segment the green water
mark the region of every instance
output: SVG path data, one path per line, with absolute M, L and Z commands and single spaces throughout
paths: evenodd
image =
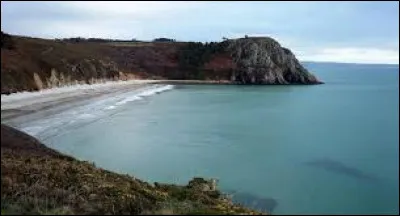
M 186 183 L 194 176 L 214 177 L 219 179 L 221 189 L 248 193 L 258 197 L 275 199 L 278 204 L 274 210 L 274 214 L 343 214 L 399 214 L 399 208 L 399 122 L 398 66 L 323 64 L 310 64 L 305 65 L 327 84 L 314 86 L 216 86 L 190 85 L 176 86 L 173 90 L 128 103 L 115 109 L 112 113 L 89 123 L 65 130 L 57 136 L 49 137 L 44 141 L 51 146 L 82 159 L 93 161 L 99 166 L 123 173 L 129 173 L 144 180 L 177 183 Z

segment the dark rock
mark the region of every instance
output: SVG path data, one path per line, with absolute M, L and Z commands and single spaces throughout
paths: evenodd
M 227 191 L 226 193 L 225 191 L 225 197 L 226 197 L 231 200 L 232 200 L 233 203 L 239 204 L 244 206 L 250 208 L 263 212 L 268 213 L 272 213 L 277 206 L 278 204 L 277 200 L 270 198 L 261 197 L 254 195 L 250 193 L 242 192 L 231 191 Z
M 228 48 L 235 63 L 237 64 L 231 79 L 241 84 L 322 84 L 317 78 L 301 65 L 292 52 L 288 49 L 280 46 L 278 42 L 271 38 L 267 37 L 246 37 L 248 38 L 243 38 L 231 40 Z
M 201 191 L 205 192 L 212 191 L 216 191 L 217 181 L 216 179 L 204 180 L 206 179 L 202 178 L 195 177 L 188 183 L 187 187 L 190 188 Z

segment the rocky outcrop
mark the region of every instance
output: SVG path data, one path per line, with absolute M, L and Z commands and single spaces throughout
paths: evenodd
M 243 192 L 234 191 L 230 191 L 223 195 L 227 196 L 230 201 L 231 199 L 233 203 L 237 203 L 245 206 L 252 209 L 255 209 L 262 212 L 273 213 L 274 209 L 278 206 L 278 202 L 276 199 L 265 197 L 261 197 L 254 194 Z
M 211 179 L 207 180 L 203 178 L 195 177 L 190 181 L 187 187 L 198 191 L 207 192 L 212 191 L 216 191 L 217 185 L 217 179 Z
M 116 45 L 104 42 L 84 42 L 74 43 L 32 38 L 19 37 L 2 34 L 1 61 L 1 90 L 2 94 L 12 93 L 18 91 L 32 91 L 74 84 L 89 84 L 111 80 L 145 79 L 198 80 L 216 81 L 216 83 L 224 83 L 229 82 L 239 84 L 319 84 L 318 79 L 304 68 L 289 49 L 280 46 L 278 42 L 271 38 L 266 37 L 260 38 L 253 37 L 228 40 L 221 42 L 204 43 L 184 42 L 155 43 L 145 42 L 134 42 Z
M 66 61 L 68 60 L 63 59 L 63 63 L 58 67 L 58 71 L 55 67 L 50 69 L 50 74 L 42 73 L 42 77 L 36 73 L 33 74 L 33 78 L 35 83 L 38 90 L 46 88 L 52 88 L 72 85 L 81 84 L 89 84 L 102 83 L 106 81 L 125 80 L 127 79 L 125 74 L 119 71 L 117 66 L 112 63 L 106 63 L 100 60 L 92 59 L 94 60 L 85 59 L 77 63 L 73 63 Z
M 317 78 L 301 65 L 292 52 L 288 49 L 280 46 L 278 42 L 271 38 L 267 37 L 250 37 L 231 40 L 228 49 L 236 65 L 231 77 L 232 81 L 243 84 L 318 84 L 322 83 Z

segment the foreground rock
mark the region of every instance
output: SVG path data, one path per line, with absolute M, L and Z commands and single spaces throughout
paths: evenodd
M 2 124 L 1 129 L 1 202 L 2 214 L 131 214 L 259 214 L 259 213 L 234 204 L 229 200 L 225 199 L 215 187 L 217 181 L 195 178 L 186 186 L 171 185 L 155 183 L 155 185 L 144 182 L 128 175 L 122 175 L 98 168 L 94 164 L 77 160 L 69 156 L 63 155 L 47 147 L 34 138 L 20 131 Z

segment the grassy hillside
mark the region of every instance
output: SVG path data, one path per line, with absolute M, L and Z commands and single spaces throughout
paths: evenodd
M 271 38 L 245 38 L 226 40 L 222 42 L 203 43 L 197 42 L 175 42 L 174 40 L 162 38 L 151 42 L 135 41 L 122 41 L 114 40 L 73 38 L 65 40 L 50 40 L 6 35 L 2 31 L 1 64 L 1 93 L 10 93 L 20 91 L 32 91 L 46 88 L 83 83 L 91 84 L 108 80 L 147 79 L 198 80 L 228 81 L 239 84 L 322 84 L 319 80 L 302 66 L 289 49 L 280 46 L 278 42 Z
M 144 79 L 148 78 L 157 79 L 221 79 L 227 79 L 230 66 L 223 62 L 226 68 L 215 68 L 213 64 L 209 68 L 203 67 L 208 62 L 212 63 L 212 57 L 217 53 L 207 54 L 207 61 L 199 63 L 195 56 L 198 47 L 191 47 L 192 43 L 168 42 L 142 42 L 138 41 L 126 42 L 101 42 L 65 40 L 50 40 L 13 36 L 2 33 L 1 62 L 1 83 L 2 93 L 9 93 L 26 90 L 31 91 L 65 85 L 81 83 L 92 83 L 107 80 L 123 80 L 133 78 Z M 216 76 L 215 71 L 219 72 Z
M 185 186 L 172 185 L 156 183 L 153 185 L 130 176 L 114 173 L 97 167 L 91 163 L 77 160 L 72 157 L 60 153 L 47 147 L 34 138 L 13 128 L 2 124 L 1 129 L 1 204 L 2 214 L 258 214 L 260 213 L 233 204 L 222 196 L 219 191 L 212 188 L 216 185 L 211 181 L 196 177 Z

